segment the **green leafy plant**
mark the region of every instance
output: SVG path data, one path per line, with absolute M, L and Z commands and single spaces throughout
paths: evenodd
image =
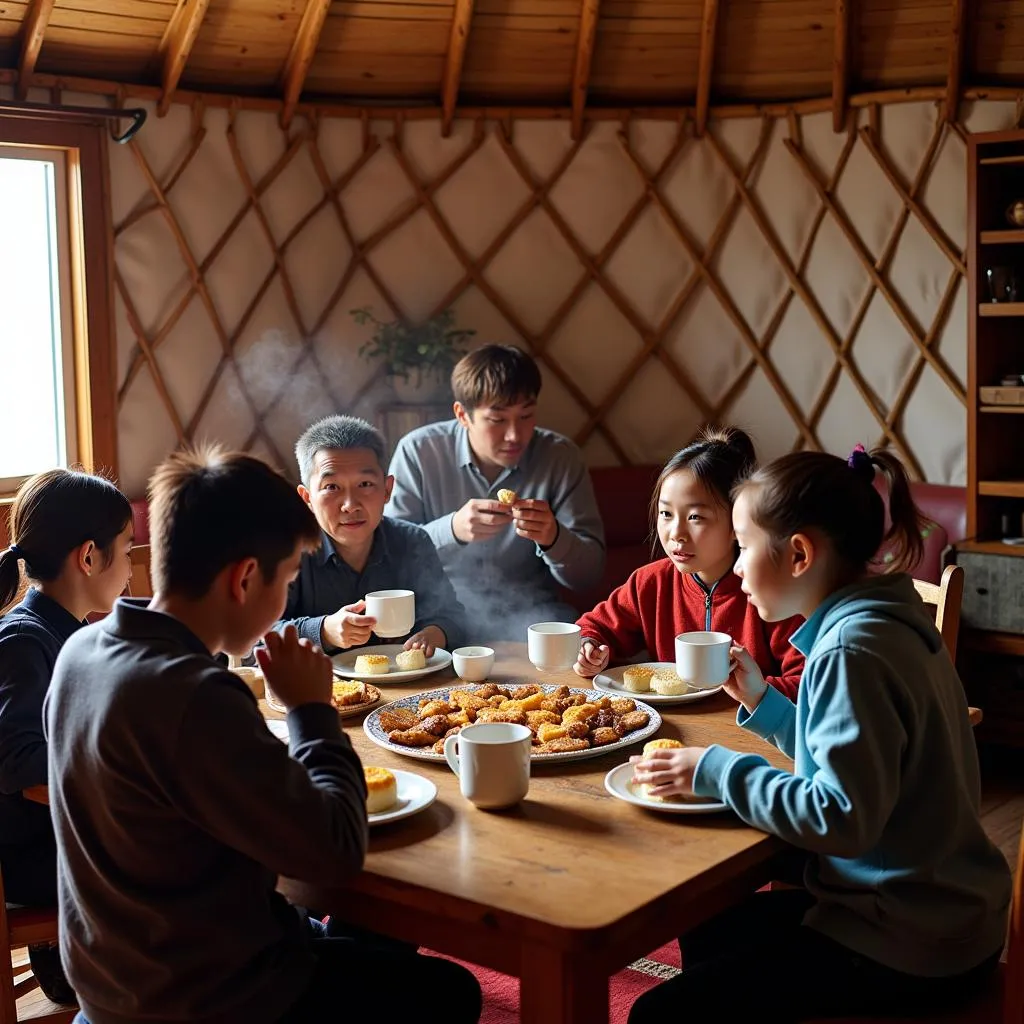
M 407 380 L 414 372 L 418 388 L 426 377 L 446 378 L 460 358 L 467 353 L 466 342 L 477 333 L 470 329 L 460 329 L 455 326 L 454 310 L 448 309 L 423 324 L 414 325 L 398 319 L 388 322 L 377 319 L 369 308 L 360 308 L 349 311 L 358 325 L 373 325 L 374 332 L 371 338 L 360 347 L 359 355 L 369 360 L 381 359 L 385 362 L 387 375 Z

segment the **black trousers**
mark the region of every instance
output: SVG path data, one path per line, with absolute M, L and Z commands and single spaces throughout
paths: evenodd
M 629 1024 L 664 1024 L 684 1020 L 757 1020 L 759 1024 L 787 1024 L 820 1017 L 891 1015 L 926 1018 L 939 1010 L 946 1011 L 975 995 L 998 964 L 1001 949 L 973 970 L 953 977 L 929 978 L 909 975 L 864 957 L 800 923 L 814 900 L 804 889 L 760 892 L 680 938 L 684 972 L 639 997 L 629 1014 Z
M 57 902 L 57 877 L 55 840 L 52 834 L 30 844 L 0 845 L 0 866 L 2 870 L 6 903 L 28 907 L 54 907 Z

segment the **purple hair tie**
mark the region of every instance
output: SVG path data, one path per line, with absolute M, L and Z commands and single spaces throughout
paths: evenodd
M 874 463 L 871 457 L 862 444 L 857 444 L 847 459 L 847 465 L 860 477 L 868 482 L 872 482 L 874 478 Z

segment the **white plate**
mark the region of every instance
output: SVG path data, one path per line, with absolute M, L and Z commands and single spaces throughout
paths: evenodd
M 385 674 L 357 674 L 354 669 L 357 657 L 366 654 L 379 654 L 387 656 L 393 664 L 396 656 L 405 649 L 402 644 L 390 644 L 351 649 L 333 656 L 334 674 L 342 677 L 382 685 L 410 681 L 447 668 L 452 663 L 452 655 L 447 651 L 440 648 L 435 649 L 434 654 L 428 659 L 423 669 L 400 671 L 393 669 Z
M 277 738 L 286 743 L 289 741 L 289 731 L 286 721 L 271 719 L 266 719 L 266 724 L 270 732 Z
M 363 721 L 364 731 L 373 742 L 384 748 L 407 757 L 439 763 L 446 763 L 444 756 L 433 752 L 431 747 L 408 747 L 392 742 L 380 724 L 379 719 L 381 712 L 402 707 L 418 711 L 420 701 L 424 698 L 446 700 L 452 689 L 465 689 L 471 691 L 481 684 L 463 682 L 456 685 L 411 695 L 376 708 Z M 583 750 L 545 754 L 532 753 L 531 760 L 532 764 L 543 764 L 582 760 L 601 756 L 649 739 L 661 727 L 662 719 L 658 711 L 641 701 L 636 701 L 636 709 L 646 711 L 650 719 L 647 725 L 628 734 L 617 742 Z M 599 698 L 604 695 L 592 689 L 569 688 L 571 693 L 582 693 L 591 698 Z M 551 692 L 558 687 L 538 683 L 545 692 Z M 517 685 L 522 685 L 527 680 L 517 681 Z
M 652 691 L 636 693 L 627 689 L 622 682 L 626 669 L 640 667 L 639 665 L 624 665 L 599 674 L 593 679 L 594 689 L 618 696 L 626 696 L 636 698 L 650 704 L 682 704 L 700 700 L 720 691 L 722 686 L 703 689 L 692 689 L 683 695 L 661 695 Z M 675 671 L 675 664 L 662 662 L 639 663 L 653 669 L 668 669 Z
M 670 814 L 709 814 L 728 810 L 728 805 L 722 802 L 696 797 L 683 798 L 685 802 L 666 802 L 653 800 L 643 795 L 639 787 L 634 785 L 632 781 L 634 765 L 627 762 L 609 771 L 605 778 L 605 788 L 613 796 L 624 801 L 649 810 Z
M 397 769 L 390 769 L 396 778 L 398 797 L 396 804 L 386 811 L 368 815 L 368 824 L 372 826 L 396 821 L 410 816 L 427 808 L 435 801 L 437 794 L 437 787 L 432 781 L 414 773 Z

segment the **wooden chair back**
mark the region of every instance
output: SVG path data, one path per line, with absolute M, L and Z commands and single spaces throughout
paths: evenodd
M 55 942 L 58 937 L 58 914 L 56 908 L 10 908 L 6 905 L 2 876 L 0 872 L 0 947 L 3 951 L 0 961 L 0 1023 L 14 1024 L 18 1021 L 16 1001 L 39 987 L 28 963 L 20 962 L 15 966 L 12 954 L 14 950 L 36 943 Z M 70 1024 L 77 1012 L 76 1007 L 63 1007 L 40 1013 L 34 1005 L 24 1019 L 49 1024 Z M 48 1007 L 53 1005 L 46 1003 L 40 992 L 39 997 Z
M 945 568 L 939 585 L 917 579 L 913 580 L 915 588 L 925 604 L 935 608 L 935 618 L 936 626 L 951 658 L 955 665 L 964 585 L 964 572 L 962 566 L 950 565 Z M 981 708 L 969 707 L 969 718 L 972 726 L 977 726 L 984 719 Z
M 152 597 L 153 595 L 150 573 L 150 545 L 136 545 L 131 548 L 130 557 L 132 569 L 132 574 L 127 587 L 129 596 L 135 598 Z

